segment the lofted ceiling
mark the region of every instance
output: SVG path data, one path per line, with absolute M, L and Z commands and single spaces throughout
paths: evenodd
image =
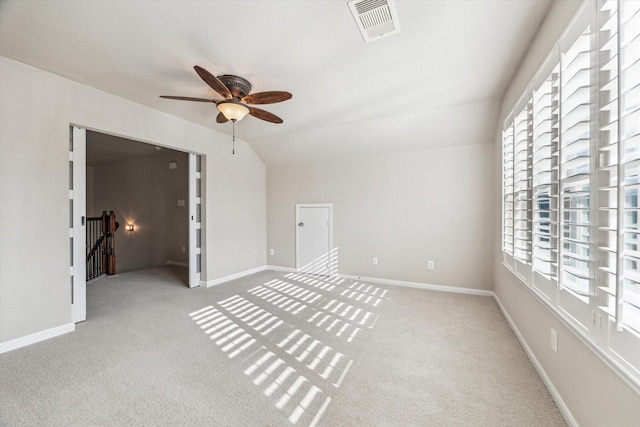
M 549 8 L 551 0 L 394 1 L 401 33 L 365 44 L 345 1 L 131 1 L 1 0 L 0 5 L 0 54 L 218 131 L 231 134 L 231 123 L 217 124 L 215 104 L 160 99 L 159 94 L 221 99 L 192 69 L 199 64 L 215 75 L 238 74 L 252 82 L 254 92 L 282 90 L 294 93 L 291 101 L 261 107 L 283 118 L 284 124 L 272 124 L 249 116 L 236 124 L 236 136 L 247 141 L 267 166 L 336 160 L 347 156 L 491 142 L 494 137 L 499 101 Z

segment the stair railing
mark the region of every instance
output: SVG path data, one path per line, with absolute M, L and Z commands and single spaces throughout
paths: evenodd
M 107 211 L 103 211 L 102 215 L 98 217 L 88 217 L 86 223 L 87 237 L 86 246 L 88 250 L 87 257 L 87 280 L 92 280 L 104 274 L 111 275 L 116 274 L 115 237 L 115 231 L 119 228 L 119 224 L 116 220 L 114 210 L 107 214 Z

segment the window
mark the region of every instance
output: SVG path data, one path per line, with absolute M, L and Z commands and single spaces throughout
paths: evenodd
M 513 236 L 514 231 L 513 210 L 513 131 L 513 125 L 510 124 L 505 127 L 502 138 L 503 142 L 502 151 L 503 160 L 502 165 L 503 188 L 502 211 L 502 246 L 503 250 L 506 254 L 513 255 L 513 245 L 514 241 Z
M 531 247 L 531 222 L 530 218 L 531 210 L 531 147 L 530 128 L 529 105 L 527 101 L 520 112 L 515 116 L 514 123 L 514 236 L 514 256 L 516 260 L 525 265 L 530 265 Z
M 600 0 L 585 3 L 506 121 L 502 135 L 503 210 L 502 245 L 504 263 L 580 336 L 614 365 L 619 373 L 640 389 L 640 180 L 640 1 Z

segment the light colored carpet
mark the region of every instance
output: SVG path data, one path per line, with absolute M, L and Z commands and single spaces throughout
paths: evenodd
M 436 292 L 335 279 L 329 281 L 292 274 L 264 272 L 211 288 L 186 289 L 177 268 L 155 268 L 99 280 L 88 287 L 88 318 L 73 333 L 0 355 L 0 424 L 4 426 L 31 425 L 64 426 L 110 425 L 117 426 L 158 425 L 275 426 L 300 425 L 345 426 L 565 426 L 564 420 L 491 298 Z

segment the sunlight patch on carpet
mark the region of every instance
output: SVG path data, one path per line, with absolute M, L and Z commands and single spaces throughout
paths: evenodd
M 376 312 L 381 302 L 387 299 L 387 290 L 361 282 L 332 277 L 291 273 L 211 304 L 189 314 L 192 319 L 228 358 L 237 360 L 240 370 L 290 423 L 313 426 L 319 422 L 332 399 L 331 391 L 339 388 L 346 379 L 354 361 L 349 355 L 350 346 L 357 337 L 374 328 L 379 318 Z

